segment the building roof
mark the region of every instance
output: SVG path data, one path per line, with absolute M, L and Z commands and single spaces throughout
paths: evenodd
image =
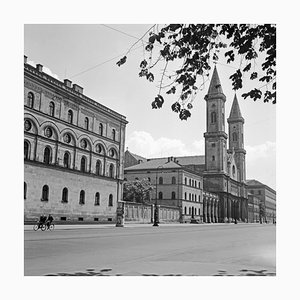
M 128 150 L 126 150 L 127 152 L 133 156 L 136 160 L 144 162 L 148 160 L 147 159 L 143 157 L 133 153 Z
M 221 84 L 217 70 L 216 65 L 214 68 L 213 74 L 211 79 L 210 84 L 207 95 L 215 94 L 219 94 L 222 93 L 223 95 L 223 91 L 221 85 Z
M 263 183 L 259 182 L 260 181 L 253 179 L 249 179 L 251 180 L 246 180 L 247 185 L 265 185 Z
M 270 187 L 265 184 L 262 183 L 257 180 L 253 179 L 248 179 L 250 180 L 246 180 L 246 184 L 247 184 L 249 189 L 250 188 L 257 186 L 260 186 L 270 190 L 271 191 L 275 193 L 276 193 L 276 191 Z
M 235 94 L 231 109 L 229 119 L 243 119 L 240 108 L 238 102 L 236 94 Z
M 205 156 L 185 156 L 181 157 L 169 157 L 157 158 L 147 159 L 147 161 L 124 169 L 126 170 L 124 171 L 131 170 L 137 170 L 152 169 L 156 169 L 160 167 L 165 168 L 163 169 L 169 168 L 167 169 L 176 168 L 181 168 L 182 166 L 193 165 L 204 165 L 205 163 Z M 167 161 L 170 160 L 169 162 Z

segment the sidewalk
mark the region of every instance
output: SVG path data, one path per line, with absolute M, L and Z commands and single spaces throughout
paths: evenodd
M 55 229 L 53 230 L 68 230 L 89 229 L 95 229 L 116 228 L 120 228 L 113 224 L 55 224 Z M 221 226 L 219 225 L 228 226 L 232 226 L 237 224 L 231 223 L 204 223 L 200 224 L 182 223 L 160 223 L 159 226 L 160 227 L 181 226 L 179 227 L 186 226 L 194 227 L 201 226 Z M 124 224 L 124 227 L 128 228 L 145 227 L 149 227 L 154 226 L 150 223 L 131 223 L 129 222 Z M 32 231 L 34 225 L 24 225 L 24 230 L 27 231 Z M 254 223 L 239 223 L 236 225 L 262 225 L 264 224 Z

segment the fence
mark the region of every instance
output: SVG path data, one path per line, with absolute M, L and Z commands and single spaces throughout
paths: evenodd
M 130 202 L 125 202 L 124 211 L 125 209 L 125 222 L 130 221 L 140 223 L 151 223 L 153 219 L 154 211 L 154 205 L 149 204 L 145 204 Z M 180 218 L 180 209 L 177 207 L 172 207 L 160 205 L 158 206 L 159 212 L 159 222 L 164 223 L 179 222 Z

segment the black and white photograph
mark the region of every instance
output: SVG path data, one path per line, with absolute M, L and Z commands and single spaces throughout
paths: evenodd
M 95 24 L 91 25 L 25 24 L 24 31 L 24 234 L 24 274 L 36 276 L 169 276 L 201 275 L 208 276 L 276 276 L 276 168 L 275 164 L 276 78 L 276 24 L 173 24 L 133 25 Z
M 56 1 L 44 5 L 31 0 L 20 6 L 14 20 L 4 21 L 5 45 L 2 57 L 5 68 L 3 101 L 12 106 L 3 108 L 3 145 L 6 183 L 3 200 L 3 250 L 5 289 L 11 290 L 11 297 L 80 299 L 95 297 L 134 299 L 232 298 L 257 299 L 283 296 L 287 288 L 292 291 L 296 286 L 293 280 L 282 281 L 287 277 L 295 279 L 297 270 L 297 222 L 297 160 L 291 146 L 296 144 L 296 76 L 290 69 L 298 70 L 295 46 L 284 52 L 291 34 L 285 29 L 295 27 L 284 22 L 274 4 L 274 15 L 270 5 L 254 1 L 249 8 L 235 1 L 210 3 L 155 2 L 142 4 L 135 1 L 108 3 L 75 1 L 72 5 Z

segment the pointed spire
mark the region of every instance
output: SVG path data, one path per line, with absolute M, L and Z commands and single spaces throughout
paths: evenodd
M 217 70 L 216 65 L 215 65 L 212 77 L 210 83 L 209 89 L 207 95 L 216 94 L 223 94 L 223 90 L 222 89 L 221 84 Z
M 243 117 L 242 116 L 240 108 L 238 102 L 236 94 L 235 94 L 231 109 L 230 114 L 228 120 L 228 121 L 233 120 L 239 120 L 244 121 Z

